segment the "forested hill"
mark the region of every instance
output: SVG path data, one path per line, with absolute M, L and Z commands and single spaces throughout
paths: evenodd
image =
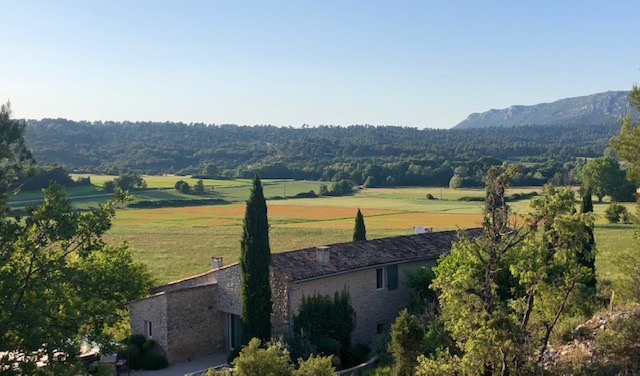
M 188 124 L 181 123 L 79 122 L 62 119 L 45 119 L 28 122 L 26 137 L 29 146 L 40 163 L 58 164 L 87 171 L 115 172 L 121 169 L 137 170 L 144 173 L 165 173 L 170 172 L 201 173 L 206 165 L 211 165 L 220 176 L 241 175 L 243 170 L 261 170 L 265 177 L 326 178 L 326 169 L 335 164 L 364 163 L 374 164 L 416 162 L 425 166 L 431 161 L 440 166 L 443 161 L 466 161 L 489 157 L 505 160 L 555 158 L 561 161 L 571 157 L 593 157 L 601 155 L 609 139 L 618 130 L 616 125 L 544 127 L 495 128 L 460 130 L 440 130 L 385 126 L 354 126 L 346 127 L 324 126 L 309 128 L 282 128 L 271 126 L 252 126 Z
M 610 91 L 590 95 L 563 99 L 549 103 L 542 103 L 529 106 L 517 105 L 502 109 L 493 109 L 486 112 L 470 114 L 466 119 L 455 126 L 456 129 L 471 128 L 479 128 L 495 126 L 549 125 L 570 124 L 592 125 L 597 124 L 616 124 L 618 118 L 625 115 L 629 109 L 629 91 Z M 633 112 L 636 117 L 637 112 Z

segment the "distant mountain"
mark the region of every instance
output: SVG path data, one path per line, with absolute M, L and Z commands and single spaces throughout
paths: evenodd
M 494 109 L 481 113 L 472 113 L 468 118 L 456 125 L 453 129 L 478 128 L 497 126 L 502 126 L 506 127 L 528 125 L 564 125 L 568 124 L 583 125 L 615 124 L 617 119 L 625 114 L 629 108 L 629 91 L 609 91 L 607 92 L 578 97 L 568 98 L 549 103 L 542 103 L 529 106 L 517 105 L 504 109 Z

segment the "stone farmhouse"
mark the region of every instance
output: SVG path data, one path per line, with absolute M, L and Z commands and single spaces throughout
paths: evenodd
M 293 318 L 298 312 L 302 297 L 317 294 L 333 295 L 337 291 L 347 290 L 350 294 L 351 303 L 355 311 L 355 327 L 351 338 L 354 343 L 368 343 L 374 335 L 388 330 L 400 311 L 410 303 L 413 291 L 405 284 L 408 272 L 420 267 L 433 267 L 440 255 L 449 251 L 457 235 L 456 231 L 424 233 L 365 241 L 344 243 L 272 254 L 270 271 L 273 305 L 271 321 L 274 336 L 284 336 L 291 331 Z M 154 288 L 147 297 L 129 302 L 131 333 L 141 334 L 154 339 L 171 363 L 215 352 L 228 352 L 239 346 L 242 337 L 240 284 L 241 274 L 238 263 L 223 267 L 222 259 L 213 257 L 211 271 Z M 480 234 L 479 229 L 467 230 L 468 236 L 474 237 Z

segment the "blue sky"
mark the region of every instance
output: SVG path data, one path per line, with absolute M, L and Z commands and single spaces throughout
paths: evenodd
M 2 47 L 0 62 L 0 101 L 11 100 L 15 118 L 63 117 L 78 120 L 170 121 L 248 124 L 271 124 L 280 126 L 364 124 L 448 128 L 463 120 L 468 114 L 518 104 L 532 104 L 610 90 L 628 90 L 640 76 L 640 51 L 637 34 L 640 1 L 292 1 L 63 1 L 0 0 Z

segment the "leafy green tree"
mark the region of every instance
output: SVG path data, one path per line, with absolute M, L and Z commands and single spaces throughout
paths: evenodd
M 455 189 L 462 187 L 463 179 L 462 177 L 456 174 L 454 174 L 452 178 L 451 178 L 449 182 L 449 186 L 450 188 Z
M 392 355 L 394 360 L 393 370 L 392 374 L 400 376 L 409 376 L 414 374 L 414 370 L 417 364 L 417 357 L 422 354 L 422 342 L 424 334 L 423 330 L 415 316 L 410 314 L 405 308 L 396 319 L 391 328 L 391 341 L 389 345 L 389 351 Z
M 185 194 L 189 194 L 191 190 L 191 188 L 189 184 L 183 180 L 180 180 L 175 183 L 174 188 L 179 192 Z
M 108 347 L 114 339 L 110 328 L 126 317 L 126 302 L 144 296 L 153 282 L 144 265 L 135 261 L 125 245 L 115 246 L 106 245 L 101 236 L 110 228 L 116 205 L 127 198 L 118 190 L 111 201 L 90 212 L 82 214 L 73 211 L 61 188 L 53 186 L 45 191 L 44 204 L 29 210 L 26 217 L 18 221 L 3 218 L 0 224 L 0 351 L 24 354 L 20 359 L 2 358 L 2 367 L 16 361 L 25 374 L 44 356 L 48 357 L 52 367 L 72 364 L 83 340 L 95 341 Z M 60 351 L 68 356 L 62 358 L 55 354 Z
M 473 239 L 463 237 L 452 245 L 451 252 L 442 258 L 434 269 L 436 277 L 431 285 L 438 290 L 444 326 L 455 342 L 459 356 L 434 356 L 425 362 L 443 361 L 456 363 L 449 365 L 465 374 L 520 374 L 532 371 L 542 360 L 552 331 L 581 284 L 591 271 L 580 265 L 577 255 L 582 251 L 584 242 L 587 237 L 586 226 L 593 224 L 591 214 L 578 214 L 573 211 L 573 191 L 548 187 L 545 194 L 532 200 L 532 211 L 518 224 L 512 221 L 510 209 L 505 200 L 505 191 L 513 171 L 509 168 L 491 168 L 485 180 L 487 184 L 482 235 Z
M 246 207 L 241 245 L 240 265 L 242 276 L 241 292 L 242 296 L 242 319 L 244 340 L 246 344 L 250 339 L 255 338 L 266 341 L 271 338 L 271 326 L 270 317 L 272 310 L 272 304 L 269 271 L 270 261 L 269 228 L 267 216 L 267 208 L 259 175 L 255 174 L 253 181 L 253 186 Z
M 11 119 L 11 107 L 9 102 L 0 106 L 0 209 L 0 216 L 4 216 L 8 212 L 7 199 L 7 194 L 10 190 L 11 184 L 18 179 L 19 175 L 24 174 L 29 166 L 34 161 L 31 153 L 27 147 L 23 135 L 26 124 L 25 121 Z
M 360 209 L 358 207 L 357 215 L 356 215 L 353 239 L 354 242 L 359 241 L 366 240 L 366 229 L 363 217 Z
M 116 185 L 114 181 L 112 180 L 108 180 L 103 183 L 103 191 L 111 193 L 115 191 L 116 187 Z
M 632 118 L 631 112 L 628 112 L 621 122 L 620 133 L 611 140 L 611 144 L 618 156 L 631 164 L 627 172 L 628 176 L 636 182 L 640 182 L 640 148 L 637 146 L 640 145 L 640 122 L 636 119 Z M 640 111 L 640 88 L 634 84 L 630 94 L 630 104 Z
M 259 375 L 272 376 L 289 376 L 293 373 L 293 368 L 290 362 L 289 352 L 286 347 L 282 342 L 268 343 L 266 348 L 261 347 L 261 340 L 256 338 L 252 338 L 245 347 L 242 348 L 238 357 L 233 361 L 234 369 L 233 374 L 239 376 L 255 376 Z
M 204 193 L 204 187 L 203 180 L 201 179 L 199 179 L 194 186 L 193 190 L 194 190 L 195 193 L 200 194 Z
M 620 168 L 619 162 L 610 156 L 604 156 L 591 160 L 586 163 L 581 172 L 582 186 L 585 191 L 590 191 L 597 196 L 600 203 L 604 196 L 613 194 L 619 185 L 624 184 L 624 173 Z

